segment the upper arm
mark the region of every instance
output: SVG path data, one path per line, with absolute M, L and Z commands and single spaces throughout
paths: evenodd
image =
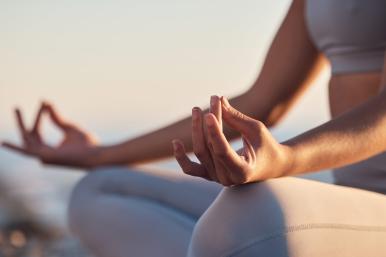
M 304 0 L 294 0 L 291 5 L 287 14 L 273 40 L 268 52 L 259 76 L 252 88 L 248 92 L 254 103 L 259 104 L 264 106 L 255 106 L 256 109 L 267 108 L 266 113 L 267 117 L 255 117 L 266 121 L 267 125 L 275 124 L 294 101 L 298 95 L 302 92 L 320 70 L 324 59 L 319 52 L 313 43 L 308 32 L 305 20 L 305 7 Z
M 386 52 L 385 50 L 384 58 L 384 62 L 382 75 L 381 84 L 381 89 L 383 93 L 384 91 L 386 95 Z

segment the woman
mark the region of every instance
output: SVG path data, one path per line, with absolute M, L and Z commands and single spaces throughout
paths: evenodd
M 197 107 L 192 109 L 192 116 L 146 135 L 112 146 L 99 146 L 89 134 L 61 117 L 50 104 L 43 103 L 31 131 L 24 126 L 20 111 L 15 111 L 24 142 L 22 147 L 7 143 L 3 145 L 19 152 L 39 158 L 43 163 L 89 168 L 93 171 L 81 181 L 74 190 L 69 210 L 69 218 L 72 229 L 97 256 L 238 256 L 386 256 L 386 196 L 386 155 L 381 153 L 386 150 L 386 70 L 385 66 L 386 36 L 386 2 L 382 0 L 367 1 L 349 0 L 342 1 L 326 0 L 294 0 L 269 50 L 260 75 L 248 91 L 228 101 L 222 97 L 212 96 L 208 115 Z M 330 105 L 332 120 L 293 139 L 280 143 L 276 142 L 267 129 L 277 124 L 321 70 L 324 54 L 331 64 L 332 74 L 329 86 Z M 172 156 L 171 141 L 175 156 L 184 172 L 192 176 L 174 175 L 164 172 L 117 168 L 94 168 L 109 165 L 135 164 Z M 47 146 L 41 139 L 39 131 L 40 117 L 47 112 L 54 123 L 64 131 L 65 139 L 57 148 Z M 336 186 L 295 178 L 278 178 L 327 168 L 335 168 Z M 238 137 L 242 133 L 244 145 L 238 152 L 233 151 L 227 141 Z M 184 152 L 193 150 L 201 163 L 191 162 Z

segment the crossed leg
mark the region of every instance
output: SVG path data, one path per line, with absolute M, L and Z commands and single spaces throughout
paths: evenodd
M 222 187 L 214 183 L 180 174 L 167 171 L 149 171 L 129 170 L 125 168 L 111 168 L 93 171 L 79 182 L 74 190 L 70 201 L 69 212 L 69 224 L 72 230 L 91 251 L 99 257 L 125 257 L 129 256 L 140 257 L 149 257 L 153 256 L 162 257 L 185 256 L 194 226 L 197 220 L 217 196 Z
M 363 190 L 317 182 L 304 179 L 287 177 L 223 189 L 215 201 L 201 217 L 195 227 L 189 248 L 188 257 L 311 257 L 327 256 L 334 257 L 375 257 L 386 256 L 386 196 L 381 194 Z
M 74 190 L 69 210 L 69 219 L 71 228 L 96 255 L 102 257 L 140 256 L 199 257 L 289 257 L 328 256 L 337 257 L 386 256 L 386 196 L 363 190 L 333 185 L 296 178 L 283 178 L 224 189 L 215 183 L 182 175 L 175 175 L 169 172 L 149 172 L 129 170 L 122 168 L 96 171 L 85 177 Z

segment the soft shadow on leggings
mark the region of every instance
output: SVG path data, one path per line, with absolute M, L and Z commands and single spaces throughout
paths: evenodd
M 286 225 L 281 206 L 269 183 L 262 182 L 227 188 L 223 189 L 217 198 L 199 220 L 195 227 L 187 256 L 192 257 L 257 257 L 261 256 L 278 257 L 290 257 L 286 237 Z

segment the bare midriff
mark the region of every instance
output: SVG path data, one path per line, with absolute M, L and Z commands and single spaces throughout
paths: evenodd
M 351 109 L 364 102 L 374 95 L 378 94 L 379 90 L 380 90 L 381 74 L 380 72 L 368 72 L 364 73 L 359 73 L 343 74 L 333 75 L 330 80 L 329 85 L 329 95 L 330 109 L 331 117 L 333 118 Z

